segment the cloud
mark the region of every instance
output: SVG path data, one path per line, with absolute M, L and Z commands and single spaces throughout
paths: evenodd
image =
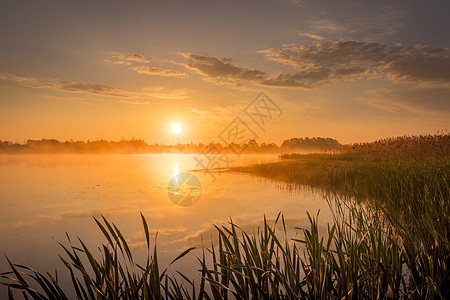
M 187 60 L 186 67 L 204 76 L 206 80 L 219 84 L 232 84 L 239 86 L 248 83 L 270 87 L 311 88 L 316 86 L 333 84 L 342 81 L 354 81 L 360 79 L 366 79 L 383 78 L 393 82 L 400 82 L 418 85 L 432 85 L 442 87 L 450 85 L 450 55 L 448 49 L 440 48 L 432 48 L 421 45 L 406 47 L 400 44 L 389 46 L 379 42 L 349 41 L 339 40 L 341 41 L 332 41 L 316 42 L 311 45 L 294 44 L 284 46 L 278 49 L 272 48 L 258 51 L 269 59 L 292 67 L 295 71 L 291 73 L 268 74 L 264 71 L 240 66 L 233 63 L 229 57 L 221 59 L 211 56 L 204 56 L 191 53 L 180 53 Z
M 389 112 L 399 112 L 404 111 L 421 114 L 426 113 L 436 115 L 448 115 L 450 112 L 450 89 L 446 88 L 430 89 L 421 88 L 403 89 L 377 89 L 368 91 L 364 96 L 358 97 L 354 100 L 383 110 Z
M 92 103 L 84 101 L 79 98 L 75 97 L 67 97 L 59 96 L 47 95 L 43 97 L 50 99 L 54 99 L 64 101 L 72 102 L 76 103 L 85 104 L 91 105 Z
M 342 34 L 348 31 L 348 28 L 341 24 L 333 20 L 325 19 L 321 19 L 319 20 L 314 20 L 310 21 L 310 29 L 316 32 L 331 33 L 335 33 Z
M 0 79 L 6 80 L 13 81 L 23 86 L 40 89 L 51 89 L 58 90 L 66 92 L 75 93 L 84 93 L 96 95 L 109 96 L 124 98 L 137 96 L 137 93 L 132 91 L 127 90 L 113 87 L 107 85 L 92 83 L 82 83 L 69 81 L 65 81 L 57 79 L 50 81 L 45 81 L 38 79 L 34 77 L 28 77 L 20 75 L 14 74 L 4 73 L 0 73 Z
M 300 36 L 302 36 L 310 38 L 316 40 L 321 40 L 326 39 L 322 36 L 317 34 L 309 33 L 299 33 Z
M 396 7 L 393 5 L 385 8 L 386 9 L 383 13 L 372 16 L 364 16 L 364 18 L 349 18 L 346 22 L 348 27 L 352 29 L 347 31 L 353 36 L 364 38 L 366 40 L 378 40 L 394 34 L 400 31 L 404 27 L 403 20 L 406 15 L 404 11 L 400 7 Z
M 50 87 L 58 89 L 64 91 L 77 93 L 78 92 L 91 94 L 96 95 L 103 95 L 117 97 L 131 97 L 136 96 L 136 93 L 131 91 L 100 84 L 92 83 L 82 83 L 66 81 L 58 81 L 53 83 Z
M 134 66 L 129 68 L 141 74 L 153 75 L 168 76 L 183 76 L 187 75 L 183 72 L 178 71 L 174 70 L 169 70 L 156 67 L 142 66 Z
M 301 6 L 303 5 L 303 0 L 287 0 L 287 2 Z
M 220 59 L 209 56 L 203 56 L 191 53 L 179 53 L 188 60 L 188 63 L 184 66 L 199 73 L 207 77 L 211 81 L 219 83 L 230 83 L 240 85 L 240 81 L 261 82 L 268 78 L 268 76 L 265 72 L 237 66 L 231 63 L 231 59 L 227 58 Z
M 231 59 L 227 58 L 220 59 L 209 56 L 205 56 L 189 53 L 181 53 L 189 62 L 184 66 L 206 77 L 205 80 L 213 82 L 217 84 L 232 84 L 238 86 L 242 86 L 244 82 L 247 82 L 263 86 L 276 87 L 285 87 L 308 88 L 310 87 L 303 82 L 298 81 L 296 76 L 291 74 L 281 74 L 277 76 L 272 76 L 263 71 L 238 66 L 232 63 L 231 64 Z M 316 74 L 312 74 L 312 76 L 317 76 Z
M 122 100 L 116 100 L 116 102 L 125 103 L 125 104 L 138 105 L 143 105 L 156 104 L 151 102 L 145 101 L 138 101 Z
M 135 71 L 140 74 L 152 75 L 165 76 L 174 76 L 183 77 L 187 75 L 183 72 L 169 69 L 165 69 L 158 67 L 150 66 L 151 60 L 142 55 L 138 54 L 130 54 L 112 51 L 107 53 L 112 60 L 109 59 L 105 60 L 106 62 L 120 65 L 124 65 L 129 66 L 129 69 Z
M 152 97 L 164 100 L 181 100 L 186 99 L 190 97 L 189 95 L 192 91 L 190 89 L 186 88 L 174 90 L 170 89 L 167 87 L 162 86 L 162 87 L 143 88 L 143 94 L 149 97 Z
M 119 98 L 120 102 L 132 104 L 150 104 L 149 102 L 131 101 L 125 99 L 144 98 L 173 99 L 185 99 L 189 97 L 190 89 L 170 90 L 165 87 L 159 87 L 145 88 L 140 91 L 135 91 L 112 87 L 107 85 L 92 83 L 81 83 L 56 79 L 49 81 L 42 80 L 34 77 L 29 77 L 21 75 L 5 73 L 0 73 L 0 79 L 12 81 L 27 87 L 39 89 L 47 89 L 66 92 L 69 93 L 80 93 Z
M 108 54 L 114 59 L 113 63 L 118 64 L 130 64 L 134 62 L 143 63 L 149 63 L 150 61 L 149 59 L 142 55 L 138 54 L 128 54 L 119 52 L 111 51 L 106 54 Z
M 353 39 L 368 41 L 382 40 L 399 32 L 403 29 L 405 19 L 408 15 L 410 4 L 384 0 L 371 3 L 358 1 L 352 1 L 347 5 L 337 2 L 327 2 L 328 9 L 324 12 L 323 4 L 318 1 L 314 1 L 308 2 L 309 14 L 302 17 L 301 24 L 301 28 L 307 32 L 313 32 L 321 36 L 336 38 Z
M 215 106 L 209 109 L 204 109 L 193 107 L 186 108 L 191 111 L 194 119 L 201 120 L 205 120 L 211 122 L 216 122 L 218 123 L 223 122 L 227 122 L 233 118 L 236 115 L 242 111 L 242 105 L 243 104 L 239 103 L 232 106 Z
M 14 81 L 20 84 L 32 87 L 35 85 L 39 85 L 39 81 L 37 78 L 33 77 L 29 77 L 17 74 L 4 73 L 0 73 L 0 79 Z
M 279 49 L 274 48 L 258 51 L 271 60 L 279 62 L 293 67 L 297 72 L 288 76 L 307 83 L 319 85 L 339 80 L 353 80 L 357 78 L 367 78 L 384 77 L 392 81 L 400 81 L 412 83 L 429 82 L 444 84 L 450 83 L 450 55 L 447 49 L 430 47 L 419 45 L 412 47 L 405 47 L 400 44 L 389 46 L 378 42 L 344 41 L 337 41 L 317 42 L 310 46 L 302 45 L 293 45 Z

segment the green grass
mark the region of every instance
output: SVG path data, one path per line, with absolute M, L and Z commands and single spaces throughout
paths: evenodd
M 363 159 L 346 154 L 332 155 L 322 154 L 304 155 L 299 159 L 275 163 L 233 168 L 233 171 L 247 173 L 266 178 L 285 182 L 301 186 L 309 186 L 340 195 L 354 197 L 363 201 L 370 206 L 374 205 L 373 199 L 379 202 L 401 222 L 411 223 L 418 218 L 424 217 L 428 214 L 441 221 L 440 225 L 445 233 L 449 233 L 450 225 L 448 219 L 450 195 L 450 158 L 437 158 L 416 160 L 410 159 L 402 159 L 398 160 L 390 159 L 371 160 Z

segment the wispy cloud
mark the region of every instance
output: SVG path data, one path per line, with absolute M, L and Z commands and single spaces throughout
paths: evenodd
M 412 113 L 438 115 L 448 115 L 450 111 L 450 89 L 445 88 L 435 89 L 416 88 L 410 89 L 396 89 L 387 88 L 383 89 L 378 89 L 370 90 L 362 96 L 356 98 L 355 100 L 361 103 L 389 112 L 397 112 L 404 111 Z
M 4 73 L 0 73 L 0 79 L 6 80 L 13 81 L 23 86 L 40 89 L 51 89 L 58 90 L 66 92 L 75 93 L 84 93 L 96 95 L 108 96 L 124 98 L 133 97 L 137 96 L 137 93 L 132 91 L 127 90 L 113 87 L 106 85 L 94 83 L 84 83 L 60 80 L 58 79 L 54 79 L 50 81 L 45 81 L 34 77 L 30 77 L 14 74 Z
M 140 66 L 133 66 L 129 68 L 141 74 L 153 75 L 168 76 L 177 76 L 181 77 L 187 75 L 183 72 L 178 71 L 174 70 L 164 69 L 158 67 Z
M 355 38 L 362 38 L 365 40 L 379 40 L 392 35 L 400 31 L 404 26 L 404 19 L 406 15 L 405 11 L 399 4 L 391 3 L 383 8 L 382 12 L 356 17 L 350 17 L 345 20 L 345 25 L 348 29 L 347 32 Z
M 241 111 L 243 106 L 240 102 L 232 106 L 215 106 L 209 109 L 204 109 L 193 107 L 186 108 L 191 111 L 194 118 L 200 120 L 204 120 L 216 122 L 220 123 L 221 122 L 226 122 L 230 120 Z
M 145 105 L 154 104 L 156 103 L 145 101 L 140 101 L 124 100 L 116 100 L 116 102 L 127 104 L 136 105 Z
M 303 4 L 303 0 L 285 0 L 288 2 L 294 4 L 301 5 Z
M 137 101 L 131 101 L 127 99 L 142 98 L 173 99 L 185 99 L 189 97 L 190 89 L 184 89 L 172 90 L 166 87 L 160 87 L 144 88 L 139 91 L 135 91 L 113 87 L 106 85 L 94 83 L 83 83 L 54 79 L 50 81 L 39 79 L 35 77 L 29 77 L 21 75 L 6 73 L 0 73 L 0 79 L 12 81 L 23 86 L 38 89 L 46 89 L 66 92 L 67 93 L 81 93 L 122 99 L 120 102 L 132 104 L 150 104 L 149 102 Z
M 301 36 L 307 37 L 315 40 L 321 40 L 326 39 L 322 36 L 317 34 L 311 33 L 297 33 Z
M 307 32 L 312 32 L 320 36 L 326 36 L 335 39 L 343 38 L 346 39 L 355 39 L 367 41 L 382 40 L 388 36 L 391 36 L 401 31 L 404 26 L 404 21 L 407 15 L 408 8 L 408 4 L 389 1 L 379 1 L 376 3 L 364 3 L 360 1 L 350 1 L 349 5 L 342 6 L 342 4 L 337 2 L 330 2 L 328 11 L 323 11 L 322 6 L 317 3 L 309 3 L 317 13 L 312 13 L 304 18 L 302 28 Z
M 332 33 L 341 35 L 347 32 L 348 28 L 339 22 L 329 19 L 319 19 L 317 20 L 313 20 L 309 21 L 310 25 L 308 26 L 311 31 L 325 33 Z
M 186 88 L 180 89 L 170 89 L 169 87 L 162 86 L 158 87 L 145 88 L 142 90 L 143 94 L 149 96 L 147 97 L 152 97 L 164 100 L 181 100 L 186 99 L 190 97 L 191 89 Z
M 151 60 L 142 55 L 138 54 L 130 54 L 112 51 L 111 51 L 107 53 L 113 60 L 112 62 L 115 64 L 122 64 L 129 65 L 136 62 L 141 63 L 149 63 L 150 61 Z
M 74 102 L 75 103 L 86 104 L 91 105 L 92 103 L 85 101 L 77 97 L 67 97 L 59 96 L 47 95 L 43 97 L 50 99 L 54 99 L 62 101 Z
M 131 70 L 135 71 L 140 74 L 152 75 L 163 76 L 170 76 L 183 77 L 187 75 L 183 72 L 179 71 L 170 69 L 165 69 L 158 67 L 150 65 L 151 60 L 147 58 L 143 55 L 137 54 L 130 54 L 112 51 L 106 53 L 111 58 L 105 60 L 106 62 L 121 65 L 126 65 Z

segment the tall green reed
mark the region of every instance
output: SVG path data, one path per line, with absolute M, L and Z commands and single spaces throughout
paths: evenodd
M 252 234 L 244 231 L 231 220 L 228 225 L 216 226 L 218 242 L 203 249 L 203 255 L 198 258 L 200 281 L 196 282 L 182 274 L 169 274 L 166 267 L 161 273 L 157 256 L 156 243 L 151 251 L 149 232 L 145 219 L 142 215 L 142 220 L 147 242 L 148 258 L 144 265 L 137 264 L 127 243 L 117 227 L 103 218 L 102 222 L 95 220 L 108 242 L 100 247 L 101 259 L 95 258 L 95 254 L 79 239 L 79 246 L 73 245 L 69 238 L 69 246 L 61 245 L 67 257 L 59 256 L 70 275 L 73 289 L 78 299 L 251 299 L 364 299 L 387 298 L 444 298 L 448 295 L 448 243 L 436 237 L 436 246 L 431 252 L 421 244 L 420 237 L 414 236 L 380 205 L 378 210 L 367 209 L 359 204 L 344 205 L 345 201 L 337 199 L 329 201 L 334 211 L 334 222 L 328 225 L 325 232 L 320 232 L 319 217 L 308 214 L 309 228 L 297 228 L 301 236 L 289 239 L 284 217 L 281 213 L 271 225 L 264 216 L 263 225 Z M 1 274 L 3 284 L 8 286 L 10 298 L 14 297 L 13 290 L 22 290 L 23 294 L 34 299 L 68 299 L 67 288 L 60 285 L 57 274 L 42 274 L 29 267 L 10 263 L 11 272 Z M 172 261 L 176 262 L 194 249 L 190 247 Z
M 167 275 L 168 267 L 161 272 L 157 255 L 156 240 L 152 251 L 150 244 L 150 238 L 148 226 L 145 217 L 141 214 L 142 221 L 145 234 L 148 253 L 146 263 L 141 265 L 135 262 L 131 251 L 126 240 L 118 228 L 102 216 L 102 222 L 94 218 L 97 225 L 108 242 L 103 244 L 98 248 L 100 253 L 95 252 L 89 249 L 82 240 L 78 238 L 79 245 L 73 245 L 71 238 L 67 235 L 69 246 L 60 243 L 66 257 L 59 255 L 60 259 L 70 275 L 73 291 L 78 299 L 178 299 L 190 293 L 185 286 L 179 283 L 176 278 Z M 57 272 L 53 275 L 48 272 L 43 274 L 27 266 L 12 263 L 7 259 L 12 272 L 1 273 L 2 284 L 7 286 L 10 299 L 14 297 L 13 289 L 20 290 L 26 299 L 29 295 L 32 299 L 69 299 L 69 293 L 60 285 Z M 195 248 L 188 248 L 173 260 L 169 266 L 189 253 Z

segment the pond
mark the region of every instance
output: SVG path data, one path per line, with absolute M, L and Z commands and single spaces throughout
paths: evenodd
M 249 232 L 260 225 L 264 215 L 272 222 L 281 211 L 290 230 L 308 224 L 306 212 L 315 213 L 320 209 L 320 219 L 324 222 L 330 221 L 332 216 L 322 192 L 304 188 L 292 190 L 282 183 L 272 182 L 247 175 L 223 172 L 219 173 L 191 172 L 197 168 L 196 155 L 176 154 L 131 154 L 123 155 L 0 155 L 0 273 L 9 270 L 5 255 L 13 262 L 30 266 L 40 271 L 62 270 L 62 264 L 56 255 L 63 253 L 58 241 L 67 244 L 66 231 L 75 241 L 77 236 L 95 250 L 104 240 L 93 219 L 103 216 L 118 226 L 137 255 L 142 257 L 146 254 L 145 239 L 139 212 L 145 216 L 154 237 L 158 231 L 158 244 L 160 263 L 164 266 L 184 249 L 191 246 L 202 247 L 202 242 L 209 246 L 213 235 L 212 224 L 225 224 L 231 219 Z M 201 194 L 191 206 L 176 205 L 170 195 L 174 192 L 167 188 L 174 176 L 185 171 L 197 178 L 201 186 Z M 232 166 L 273 162 L 279 160 L 277 155 L 247 155 L 233 158 Z M 190 273 L 198 268 L 194 253 L 193 257 L 180 260 L 175 268 Z M 5 295 L 3 286 L 1 293 Z

